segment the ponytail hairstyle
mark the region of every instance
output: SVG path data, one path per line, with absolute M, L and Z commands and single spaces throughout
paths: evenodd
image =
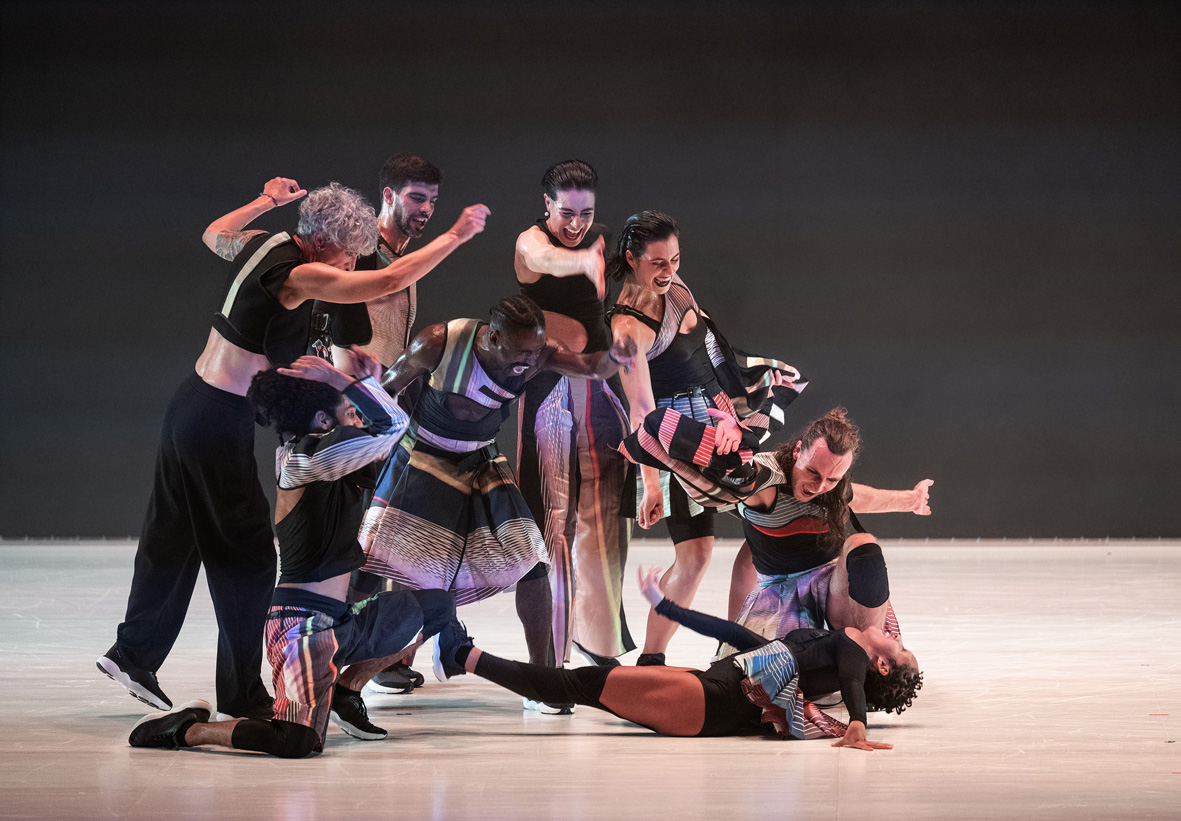
M 606 262 L 606 277 L 621 282 L 631 270 L 626 258 L 627 251 L 637 258 L 643 255 L 651 243 L 666 240 L 673 236 L 680 237 L 679 226 L 674 218 L 662 212 L 651 210 L 646 210 L 633 215 L 627 219 L 620 234 L 615 254 Z
M 551 165 L 544 174 L 541 183 L 544 193 L 552 200 L 556 200 L 560 191 L 583 190 L 597 194 L 599 184 L 597 174 L 589 164 L 580 160 L 568 160 Z
M 774 452 L 777 463 L 790 483 L 795 461 L 794 452 L 797 444 L 801 444 L 801 450 L 806 450 L 820 439 L 824 439 L 833 455 L 842 456 L 851 452 L 855 462 L 860 445 L 859 430 L 848 417 L 846 409 L 837 407 L 808 425 L 800 436 L 780 445 Z M 811 502 L 822 507 L 828 530 L 821 538 L 839 543 L 844 540 L 850 514 L 847 498 L 851 487 L 850 468 L 835 487 L 815 499 Z

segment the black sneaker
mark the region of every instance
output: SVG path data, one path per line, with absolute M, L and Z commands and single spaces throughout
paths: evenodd
M 635 666 L 665 666 L 666 662 L 666 658 L 664 653 L 642 653 L 636 661 Z
M 457 651 L 463 647 L 474 647 L 473 639 L 468 635 L 465 627 L 457 618 L 453 618 L 450 623 L 441 630 L 436 638 L 434 653 L 434 671 L 436 678 L 440 681 L 445 681 L 452 677 L 465 674 L 466 671 L 463 664 L 457 661 L 456 656 Z
M 190 746 L 184 742 L 185 733 L 193 724 L 208 722 L 211 712 L 211 705 L 205 700 L 194 700 L 171 712 L 150 714 L 141 719 L 135 726 L 129 736 L 129 744 L 134 747 L 175 749 Z
M 334 723 L 350 736 L 363 740 L 380 740 L 386 738 L 387 731 L 371 723 L 368 718 L 366 706 L 359 692 L 354 691 L 337 684 L 334 688 L 330 715 Z
M 523 699 L 523 709 L 526 711 L 536 712 L 549 715 L 573 715 L 576 705 L 572 703 L 551 703 L 535 701 L 525 697 Z
M 100 671 L 125 688 L 135 698 L 160 710 L 171 710 L 173 705 L 171 701 L 160 688 L 155 674 L 132 666 L 119 650 L 116 644 L 96 661 L 96 665 Z
M 403 662 L 399 661 L 374 676 L 368 684 L 370 688 L 380 693 L 397 694 L 404 694 L 412 692 L 414 688 L 421 686 L 425 680 L 421 673 L 416 672 Z

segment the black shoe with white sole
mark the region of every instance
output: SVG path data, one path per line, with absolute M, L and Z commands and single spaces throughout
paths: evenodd
M 388 732 L 369 721 L 365 703 L 360 693 L 338 684 L 334 686 L 330 716 L 334 723 L 350 736 L 363 740 L 380 740 L 386 738 Z
M 423 684 L 424 677 L 400 660 L 377 674 L 367 684 L 373 691 L 389 694 L 407 694 Z
M 99 670 L 125 688 L 135 698 L 160 710 L 170 710 L 173 706 L 171 701 L 160 688 L 155 674 L 135 667 L 123 656 L 116 644 L 95 662 Z
M 185 733 L 193 724 L 208 722 L 211 712 L 211 706 L 206 700 L 195 700 L 181 706 L 177 711 L 150 714 L 138 721 L 129 736 L 129 744 L 134 747 L 173 749 L 177 749 L 189 746 L 185 741 Z
M 436 678 L 440 681 L 445 681 L 457 675 L 462 675 L 466 673 L 464 663 L 457 658 L 458 651 L 462 648 L 468 648 L 469 652 L 474 645 L 473 640 L 467 632 L 465 627 L 458 619 L 453 617 L 450 623 L 443 628 L 436 637 L 434 653 L 434 671 Z M 466 659 L 466 653 L 462 656 Z

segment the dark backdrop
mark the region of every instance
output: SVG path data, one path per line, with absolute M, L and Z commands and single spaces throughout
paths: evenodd
M 198 240 L 207 222 L 252 198 L 272 175 L 292 176 L 309 188 L 336 178 L 376 199 L 376 173 L 387 154 L 410 149 L 433 159 L 446 173 L 432 237 L 472 201 L 491 206 L 490 226 L 422 283 L 420 324 L 463 315 L 484 316 L 489 303 L 514 289 L 511 260 L 514 236 L 540 214 L 539 175 L 551 161 L 579 156 L 595 164 L 603 180 L 598 217 L 615 227 L 642 207 L 667 210 L 682 222 L 683 275 L 735 344 L 794 362 L 814 381 L 792 411 L 799 423 L 843 403 L 862 427 L 865 445 L 856 479 L 895 488 L 932 476 L 936 517 L 881 517 L 874 529 L 892 536 L 1178 536 L 1178 373 L 1181 360 L 1181 220 L 1178 13 L 1166 4 L 976 3 L 676 4 L 675 11 L 639 3 L 560 4 L 228 3 L 9 3 L 3 13 L 3 451 L 0 536 L 136 535 L 148 494 L 158 426 L 165 404 L 203 345 L 226 269 Z M 258 221 L 266 229 L 293 228 L 291 206 Z M 264 432 L 258 450 L 265 475 L 273 439 Z

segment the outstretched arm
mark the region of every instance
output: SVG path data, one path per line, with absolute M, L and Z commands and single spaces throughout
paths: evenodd
M 485 205 L 473 205 L 465 209 L 453 227 L 420 249 L 397 259 L 385 268 L 374 271 L 347 271 L 319 262 L 305 263 L 295 267 L 279 291 L 279 301 L 287 308 L 293 308 L 309 299 L 318 299 L 329 302 L 346 303 L 364 302 L 405 289 L 428 273 L 456 249 L 484 229 L 489 210 Z
M 852 484 L 853 497 L 850 501 L 850 508 L 857 513 L 912 512 L 918 515 L 932 515 L 929 503 L 929 490 L 934 480 L 924 478 L 913 489 L 893 491 L 882 490 L 855 483 Z
M 614 341 L 610 350 L 591 353 L 575 353 L 560 347 L 553 343 L 548 343 L 542 368 L 556 372 L 564 376 L 586 379 L 603 380 L 612 376 L 622 368 L 626 371 L 635 363 L 637 349 L 635 341 L 629 337 L 623 337 Z
M 259 231 L 242 231 L 243 228 L 263 213 L 303 197 L 307 192 L 294 180 L 283 178 L 274 178 L 266 183 L 261 194 L 249 203 L 217 219 L 204 230 L 202 240 L 207 247 L 223 258 L 232 261 L 251 238 L 265 232 Z
M 700 634 L 734 646 L 741 651 L 755 648 L 767 643 L 767 639 L 738 624 L 679 606 L 665 598 L 659 584 L 662 568 L 652 567 L 646 574 L 640 566 L 638 572 L 641 590 L 644 596 L 654 607 L 657 614 L 683 625 Z

